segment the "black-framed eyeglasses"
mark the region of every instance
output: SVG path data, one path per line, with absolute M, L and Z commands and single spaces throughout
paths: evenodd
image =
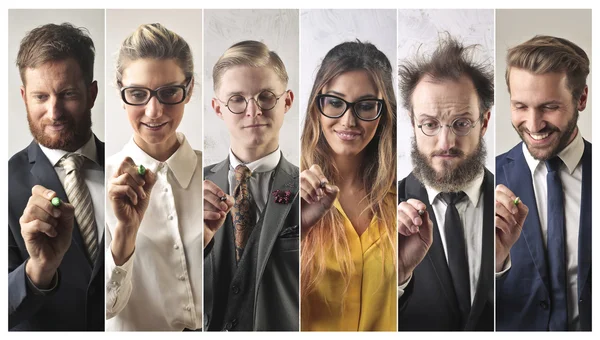
M 417 127 L 421 129 L 423 133 L 427 136 L 433 136 L 437 135 L 444 126 L 450 128 L 453 133 L 458 136 L 467 136 L 476 125 L 483 117 L 483 114 L 475 122 L 470 119 L 465 117 L 455 118 L 450 125 L 440 123 L 440 121 L 434 118 L 427 118 L 420 123 Z
M 267 111 L 273 109 L 277 105 L 278 101 L 284 94 L 288 93 L 289 90 L 284 91 L 281 95 L 277 96 L 276 94 L 271 91 L 267 90 L 263 90 L 259 94 L 248 99 L 240 94 L 233 95 L 225 102 L 217 98 L 220 102 L 224 104 L 233 114 L 241 114 L 246 111 L 249 100 L 254 100 L 257 106 L 263 111 Z
M 167 105 L 174 105 L 182 103 L 186 99 L 193 77 L 191 77 L 185 85 L 172 85 L 162 86 L 154 90 L 145 87 L 133 86 L 126 86 L 121 88 L 121 95 L 122 99 L 127 105 L 138 106 L 146 105 L 152 97 L 156 96 L 157 100 L 162 104 Z
M 364 99 L 354 102 L 349 102 L 337 96 L 328 94 L 319 94 L 316 98 L 317 106 L 321 114 L 329 118 L 339 118 L 343 116 L 350 107 L 352 107 L 352 111 L 357 118 L 364 121 L 372 121 L 378 119 L 381 115 L 384 104 L 384 99 Z

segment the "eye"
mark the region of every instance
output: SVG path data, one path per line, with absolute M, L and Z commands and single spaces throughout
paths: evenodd
M 425 127 L 429 129 L 434 129 L 438 128 L 440 123 L 436 120 L 433 120 L 429 119 L 424 121 L 420 124 L 424 127 Z
M 67 99 L 72 99 L 78 97 L 78 93 L 79 92 L 70 90 L 63 93 L 63 97 Z
M 327 106 L 331 106 L 335 108 L 340 108 L 344 106 L 345 104 L 343 101 L 335 98 L 329 97 L 328 99 L 327 97 L 325 102 Z
M 556 105 L 547 105 L 542 108 L 545 110 L 550 111 L 554 111 L 558 109 L 560 107 Z
M 177 95 L 179 89 L 177 88 L 168 88 L 166 89 L 162 89 L 160 93 L 161 97 L 172 97 L 176 95 Z
M 42 94 L 36 94 L 32 96 L 37 102 L 41 102 L 45 101 L 48 97 L 48 95 Z
M 376 107 L 376 103 L 374 102 L 361 102 L 357 105 L 358 110 L 363 111 L 370 111 L 375 109 Z
M 456 120 L 453 125 L 457 128 L 467 128 L 472 126 L 472 123 L 470 119 L 465 118 L 461 118 L 461 119 Z

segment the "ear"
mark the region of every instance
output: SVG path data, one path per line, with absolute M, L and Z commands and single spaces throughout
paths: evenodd
M 190 81 L 190 85 L 187 96 L 184 102 L 184 104 L 186 104 L 190 101 L 192 96 L 195 83 L 195 80 L 192 76 L 192 80 Z
M 410 120 L 411 124 L 414 127 L 415 126 L 414 121 L 414 115 L 412 111 L 413 110 L 409 110 L 408 109 L 407 114 Z
M 20 89 L 20 93 L 23 100 L 26 105 L 26 91 L 25 86 L 21 86 Z
M 93 108 L 95 101 L 97 97 L 98 92 L 98 88 L 97 81 L 93 81 L 88 88 L 88 97 L 89 95 L 88 109 L 89 109 Z
M 487 130 L 489 121 L 491 115 L 491 111 L 489 110 L 485 113 L 484 113 L 481 124 L 482 124 L 481 136 L 484 136 Z
M 294 93 L 290 90 L 288 90 L 286 95 L 285 98 L 285 109 L 284 113 L 287 113 L 291 107 L 294 100 Z
M 220 101 L 216 98 L 212 98 L 211 104 L 213 109 L 219 118 L 223 119 L 222 109 Z
M 577 109 L 578 111 L 582 111 L 586 108 L 588 96 L 588 86 L 586 85 L 577 103 Z

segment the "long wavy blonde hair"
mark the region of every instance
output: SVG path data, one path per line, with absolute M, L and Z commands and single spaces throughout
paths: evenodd
M 396 233 L 396 197 L 389 192 L 396 192 L 396 102 L 392 77 L 393 69 L 387 57 L 372 44 L 357 41 L 338 44 L 326 54 L 318 71 L 311 93 L 301 140 L 301 170 L 307 169 L 313 164 L 319 165 L 331 184 L 337 185 L 340 180 L 339 171 L 334 163 L 330 161 L 333 151 L 326 141 L 319 123 L 319 112 L 316 105 L 316 97 L 331 80 L 343 73 L 355 70 L 366 70 L 384 98 L 385 105 L 374 137 L 365 148 L 365 159 L 361 165 L 360 171 L 363 184 L 367 195 L 364 199 L 368 200 L 368 207 L 364 210 L 371 213 L 382 227 L 382 257 L 390 248 L 395 255 Z M 350 279 L 355 269 L 351 257 L 350 249 L 341 214 L 336 209 L 332 209 L 302 236 L 301 255 L 301 296 L 303 301 L 310 295 L 325 274 L 325 258 L 328 250 L 332 249 L 339 264 L 345 284 L 344 295 L 350 284 Z M 396 255 L 393 260 L 396 264 Z

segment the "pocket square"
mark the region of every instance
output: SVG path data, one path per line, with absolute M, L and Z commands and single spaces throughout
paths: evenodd
M 298 225 L 294 225 L 284 229 L 279 235 L 278 237 L 281 238 L 288 238 L 299 237 L 299 227 Z

